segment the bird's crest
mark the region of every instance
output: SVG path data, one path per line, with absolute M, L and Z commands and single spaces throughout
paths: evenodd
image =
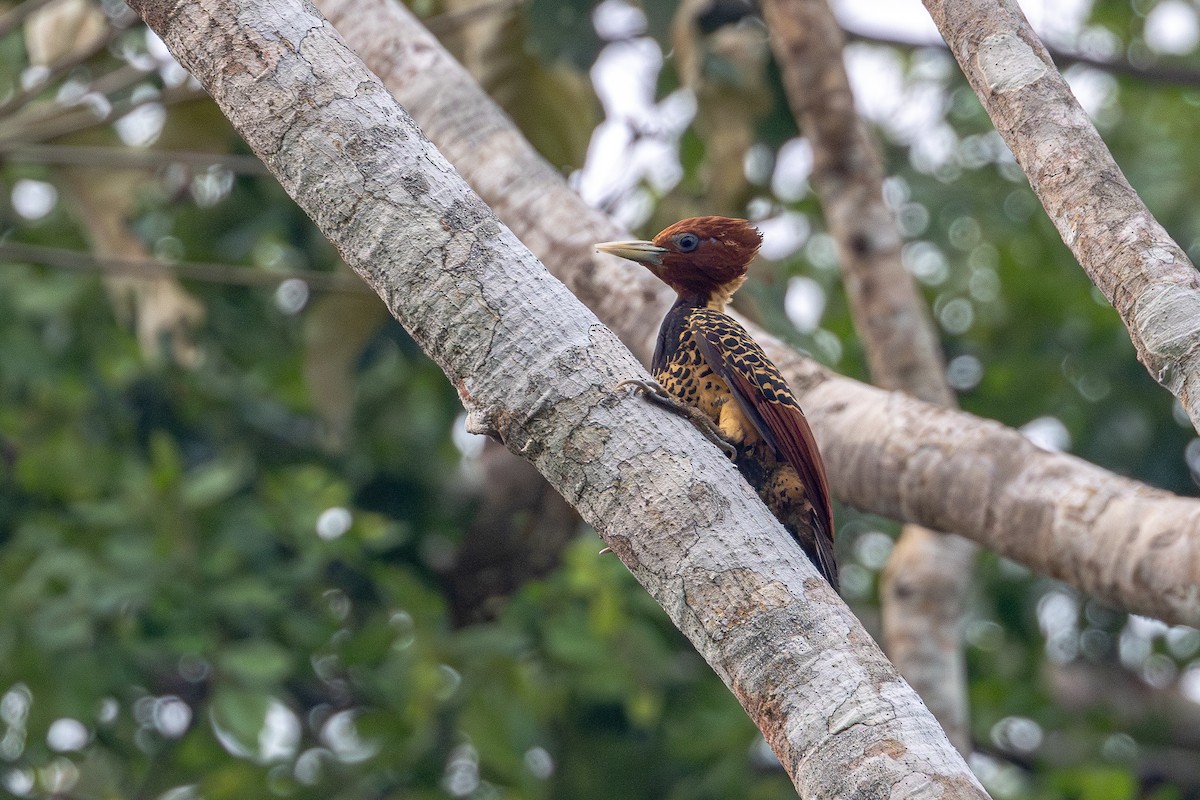
M 661 231 L 652 241 L 623 241 L 597 244 L 598 250 L 629 259 L 642 264 L 681 295 L 706 302 L 713 297 L 720 306 L 743 281 L 750 263 L 758 252 L 762 239 L 761 233 L 746 220 L 714 216 L 687 218 Z
M 672 225 L 656 235 L 652 243 L 664 249 L 660 277 L 678 291 L 694 291 L 704 294 L 719 291 L 734 282 L 739 286 L 762 243 L 762 234 L 746 220 L 714 216 L 688 218 Z

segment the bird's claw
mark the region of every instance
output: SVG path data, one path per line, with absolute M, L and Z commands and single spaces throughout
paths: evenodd
M 614 392 L 631 386 L 636 393 L 643 394 L 651 401 L 689 420 L 706 438 L 720 449 L 731 460 L 735 459 L 737 452 L 735 446 L 725 438 L 713 420 L 694 407 L 683 404 L 669 394 L 661 384 L 654 380 L 632 378 L 620 381 L 613 388 Z
M 727 458 L 731 460 L 735 460 L 737 453 L 736 447 L 731 443 L 721 434 L 719 430 L 706 416 L 702 418 L 709 424 L 706 426 L 698 426 L 703 434 L 724 453 Z
M 635 393 L 641 394 L 645 394 L 675 402 L 674 400 L 660 383 L 652 379 L 631 378 L 620 381 L 613 387 L 613 391 L 618 391 L 625 388 L 632 387 Z

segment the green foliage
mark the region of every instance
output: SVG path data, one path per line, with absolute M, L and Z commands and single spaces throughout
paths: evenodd
M 474 463 L 453 444 L 459 407 L 453 390 L 395 323 L 355 332 L 350 372 L 320 386 L 311 361 L 333 361 L 337 342 L 316 342 L 317 303 L 289 305 L 282 293 L 200 281 L 184 285 L 204 310 L 189 336 L 197 356 L 188 359 L 137 338 L 138 315 L 100 279 L 10 259 L 0 268 L 0 794 L 92 798 L 556 798 L 783 798 L 795 793 L 737 702 L 614 557 L 589 535 L 573 543 L 549 577 L 526 584 L 491 622 L 458 628 L 442 579 L 474 511 Z M 1045 417 L 1062 422 L 1072 453 L 1174 492 L 1195 492 L 1183 453 L 1195 436 L 1136 360 L 1123 327 L 1071 259 L 1021 177 L 995 145 L 985 114 L 943 55 L 903 52 L 894 61 L 907 85 L 934 76 L 954 142 L 944 162 L 932 165 L 913 154 L 922 142 L 882 126 L 891 200 L 906 229 L 906 255 L 938 322 L 965 409 L 1016 426 Z M 1173 742 L 1167 719 L 1097 701 L 1081 712 L 1060 705 L 1051 677 L 1058 664 L 1093 665 L 1125 682 L 1175 688 L 1184 669 L 1199 670 L 1200 634 L 1152 629 L 993 555 L 979 564 L 966 648 L 977 769 L 996 797 L 1177 800 L 1198 795 L 1197 783 L 1147 768 L 1197 744 Z M 175 165 L 134 175 L 136 197 L 119 221 L 147 253 L 277 272 L 334 269 L 335 253 L 271 180 L 224 170 L 188 172 Z M 798 214 L 812 230 L 797 253 L 757 270 L 738 302 L 771 328 L 849 375 L 867 377 L 816 199 L 801 190 L 781 199 L 760 175 L 751 209 L 757 217 Z M 576 166 L 593 122 L 579 73 L 598 53 L 587 4 L 538 2 L 526 10 L 507 54 L 506 92 L 516 117 L 557 166 Z M 1119 78 L 1100 124 L 1129 178 L 1186 249 L 1200 253 L 1200 219 L 1187 202 L 1200 191 L 1190 164 L 1200 93 Z M 3 239 L 85 251 L 96 246 L 63 167 L 13 161 L 4 165 Z M 845 595 L 869 627 L 879 618 L 874 590 L 896 526 L 839 508 Z M 181 149 L 236 149 L 206 102 L 172 106 L 164 136 Z M 654 214 L 702 201 L 714 155 L 694 127 L 680 141 L 681 180 Z M 790 278 L 814 279 L 828 301 L 818 329 L 801 335 L 789 323 L 783 300 Z M 1092 21 L 1137 50 L 1147 8 L 1108 0 L 1094 4 Z M 772 70 L 773 107 L 758 123 L 758 156 L 773 160 L 796 131 Z M 10 194 L 19 179 L 54 184 L 60 200 L 41 218 L 20 217 Z M 0 37 L 0 71 L 14 77 L 26 66 L 21 38 Z M 665 48 L 674 5 L 647 5 L 651 32 Z M 336 381 L 354 382 L 344 426 L 315 397 L 337 406 Z M 86 69 L 102 75 L 118 56 L 102 52 Z M 668 58 L 658 96 L 679 87 Z M 215 178 L 225 189 L 205 195 L 196 182 Z M 144 55 L 137 30 L 121 42 Z

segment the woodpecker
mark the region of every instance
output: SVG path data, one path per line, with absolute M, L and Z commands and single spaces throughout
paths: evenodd
M 761 233 L 746 220 L 710 216 L 686 219 L 668 227 L 651 240 L 598 243 L 597 250 L 640 263 L 677 293 L 677 299 L 660 326 L 651 370 L 657 382 L 625 381 L 653 397 L 663 398 L 703 428 L 714 429 L 741 472 L 835 590 L 839 587 L 833 544 L 834 524 L 826 474 L 813 433 L 790 387 L 756 341 L 724 308 L 745 280 L 749 265 L 761 245 Z

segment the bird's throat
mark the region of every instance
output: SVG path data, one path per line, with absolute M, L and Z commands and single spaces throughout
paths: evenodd
M 742 285 L 747 277 L 743 275 L 725 284 L 718 286 L 710 292 L 703 305 L 710 309 L 723 313 L 732 296 Z
M 677 305 L 683 305 L 689 308 L 707 308 L 724 314 L 732 296 L 745 281 L 745 276 L 741 276 L 731 281 L 712 287 L 673 286 L 677 293 Z

